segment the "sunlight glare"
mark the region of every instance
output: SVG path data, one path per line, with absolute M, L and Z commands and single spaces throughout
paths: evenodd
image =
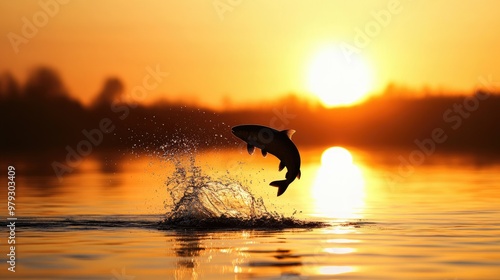
M 321 162 L 322 166 L 339 167 L 345 166 L 346 164 L 350 166 L 353 162 L 353 160 L 352 156 L 348 150 L 344 148 L 340 147 L 333 147 L 326 149 L 322 154 L 321 158 Z
M 319 97 L 321 101 L 326 107 L 343 106 L 349 106 L 361 102 L 366 98 L 371 86 L 371 75 L 366 62 L 360 55 L 354 53 L 348 54 L 344 54 L 339 46 L 329 46 L 318 52 L 312 60 L 308 72 L 308 87 L 311 92 Z
M 354 248 L 325 248 L 324 251 L 330 254 L 348 254 L 352 253 L 356 251 Z
M 352 155 L 347 149 L 340 147 L 332 147 L 325 150 L 322 154 L 321 161 L 321 165 L 318 170 L 313 186 L 313 195 L 315 199 L 316 207 L 319 215 L 335 218 L 346 219 L 361 218 L 360 212 L 364 206 L 364 198 L 365 194 L 363 177 L 359 167 L 354 164 Z

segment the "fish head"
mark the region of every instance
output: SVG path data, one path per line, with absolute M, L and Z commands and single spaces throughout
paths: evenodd
M 238 126 L 232 127 L 232 133 L 237 137 L 246 142 L 250 139 L 252 134 L 252 130 L 246 125 L 240 125 Z
M 232 133 L 237 137 L 249 144 L 253 146 L 257 147 L 261 149 L 265 149 L 266 145 L 270 144 L 273 140 L 277 131 L 271 128 L 260 125 L 254 125 L 248 124 L 250 125 L 242 125 L 236 126 L 232 128 Z

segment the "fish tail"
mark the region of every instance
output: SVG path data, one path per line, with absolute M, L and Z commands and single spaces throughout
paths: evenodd
M 283 180 L 279 181 L 274 181 L 269 184 L 272 186 L 278 187 L 277 197 L 283 194 L 286 190 L 288 187 L 290 183 L 289 184 L 288 180 Z

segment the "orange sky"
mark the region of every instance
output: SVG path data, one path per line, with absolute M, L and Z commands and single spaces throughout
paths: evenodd
M 58 6 L 57 10 L 44 19 L 42 3 L 49 3 L 52 10 L 56 0 L 26 1 L 0 1 L 0 33 L 4 37 L 0 42 L 0 71 L 10 71 L 23 81 L 28 71 L 39 65 L 46 65 L 58 70 L 70 92 L 86 103 L 99 91 L 106 76 L 117 76 L 125 82 L 126 90 L 130 92 L 134 86 L 142 84 L 143 77 L 147 74 L 146 67 L 160 65 L 160 69 L 170 74 L 146 99 L 151 101 L 163 96 L 175 99 L 195 100 L 206 105 L 220 105 L 226 96 L 234 103 L 251 102 L 291 92 L 306 93 L 310 91 L 307 85 L 308 66 L 315 54 L 326 45 L 358 46 L 359 53 L 372 71 L 373 79 L 370 91 L 380 91 L 391 81 L 419 89 L 423 87 L 468 90 L 476 87 L 479 75 L 500 76 L 500 35 L 499 1 L 404 0 L 358 1 L 307 1 L 265 0 L 149 1 L 85 1 L 73 0 Z M 363 46 L 356 45 L 357 29 L 363 30 L 371 24 L 378 25 Z M 34 15 L 38 22 L 38 30 L 30 39 L 23 35 L 23 17 L 34 23 Z M 384 25 L 376 22 L 374 12 L 387 11 L 392 4 L 399 8 Z M 13 47 L 12 33 L 25 38 L 23 42 Z M 222 14 L 216 7 L 231 8 Z

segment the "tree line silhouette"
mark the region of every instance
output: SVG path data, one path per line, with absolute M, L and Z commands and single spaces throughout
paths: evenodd
M 81 131 L 98 129 L 102 119 L 109 119 L 114 130 L 104 133 L 103 141 L 95 148 L 120 150 L 133 149 L 157 150 L 164 145 L 175 146 L 187 139 L 197 142 L 200 148 L 205 148 L 238 145 L 238 141 L 231 136 L 230 127 L 241 123 L 256 123 L 284 129 L 291 128 L 298 130 L 293 139 L 299 145 L 337 145 L 379 147 L 414 147 L 416 140 L 432 139 L 434 129 L 442 129 L 447 139 L 439 146 L 446 149 L 500 151 L 500 98 L 498 94 L 482 91 L 475 92 L 467 96 L 446 95 L 417 97 L 394 94 L 393 90 L 389 93 L 376 97 L 356 106 L 329 109 L 312 104 L 293 95 L 260 106 L 240 109 L 229 108 L 219 111 L 176 103 L 160 102 L 148 106 L 128 102 L 123 83 L 116 77 L 108 78 L 88 107 L 70 96 L 57 72 L 47 67 L 41 67 L 32 72 L 22 86 L 9 72 L 0 75 L 0 97 L 1 127 L 0 150 L 13 153 L 23 152 L 42 152 L 52 150 L 64 152 L 66 146 L 73 147 L 87 136 Z

